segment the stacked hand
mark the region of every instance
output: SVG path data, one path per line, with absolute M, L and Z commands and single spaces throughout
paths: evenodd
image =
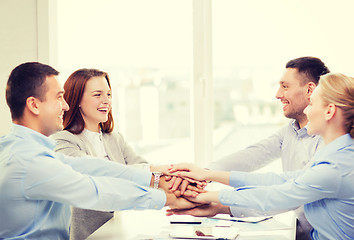
M 165 181 L 169 181 L 168 187 L 170 191 L 174 193 L 176 197 L 178 197 L 181 204 L 172 206 L 168 204 L 172 209 L 167 210 L 167 215 L 178 214 L 176 215 L 186 214 L 194 216 L 213 216 L 219 213 L 223 213 L 230 214 L 229 207 L 220 204 L 218 198 L 218 192 L 208 192 L 203 188 L 206 186 L 206 182 L 215 180 L 224 183 L 228 184 L 229 180 L 229 173 L 212 171 L 201 168 L 194 164 L 186 163 L 182 163 L 180 164 L 172 165 L 167 168 L 167 170 L 165 165 L 163 173 L 167 175 Z M 184 202 L 183 200 L 190 202 L 188 203 Z M 186 207 L 188 206 L 194 206 L 192 207 Z

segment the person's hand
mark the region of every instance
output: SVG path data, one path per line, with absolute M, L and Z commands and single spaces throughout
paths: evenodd
M 194 208 L 188 209 L 168 209 L 166 210 L 166 214 L 167 216 L 176 215 L 189 215 L 197 217 L 212 217 L 218 214 L 231 214 L 230 209 L 228 206 L 223 205 L 220 203 L 209 203 L 211 204 L 206 204 L 198 206 Z
M 209 170 L 202 168 L 201 168 L 194 164 L 190 163 L 181 163 L 179 164 L 172 165 L 169 169 L 169 174 L 176 176 L 181 177 L 189 181 L 190 182 L 194 183 L 197 181 L 208 181 L 209 171 Z
M 169 206 L 172 209 L 186 209 L 193 208 L 200 205 L 199 203 L 193 202 L 190 201 L 183 197 L 177 197 L 174 193 L 166 192 L 166 202 L 165 206 Z
M 187 208 L 192 208 L 200 205 L 200 204 L 196 202 L 192 202 L 185 198 L 181 197 L 182 195 L 180 190 L 172 191 L 168 186 L 168 182 L 164 179 L 166 178 L 160 178 L 159 187 L 161 189 L 165 191 L 166 197 L 166 202 L 165 206 L 168 206 L 173 209 L 178 208 L 182 209 Z M 195 192 L 187 189 L 185 192 L 185 196 L 187 196 L 191 198 L 193 198 L 197 197 L 198 193 Z
M 184 195 L 186 194 L 186 190 L 190 190 L 198 193 L 205 192 L 204 187 L 208 184 L 205 182 L 198 181 L 194 183 L 189 182 L 189 181 L 176 176 L 165 176 L 166 181 L 170 182 L 169 183 L 168 187 L 173 191 L 179 190 L 183 196 Z
M 220 203 L 219 202 L 218 196 L 219 192 L 215 191 L 208 191 L 210 192 L 201 193 L 196 196 L 190 196 L 192 197 L 184 196 L 184 198 L 192 202 L 200 204 L 208 204 L 212 202 Z
M 183 192 L 179 189 L 173 191 L 169 186 L 169 182 L 165 179 L 167 178 L 161 178 L 160 177 L 159 188 L 163 189 L 166 193 L 171 193 L 175 195 L 177 197 L 181 197 L 182 195 L 188 197 L 195 197 L 201 192 L 207 192 L 203 189 L 200 189 L 196 187 L 192 186 L 187 186 L 187 189 L 184 189 Z

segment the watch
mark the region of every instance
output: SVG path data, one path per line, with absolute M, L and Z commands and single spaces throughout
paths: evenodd
M 164 174 L 161 172 L 152 172 L 152 173 L 154 176 L 154 183 L 153 188 L 157 189 L 159 184 L 161 174 L 162 175 Z

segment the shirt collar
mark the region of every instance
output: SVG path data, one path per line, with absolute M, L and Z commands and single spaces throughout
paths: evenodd
M 12 123 L 11 129 L 11 133 L 16 136 L 25 139 L 32 139 L 32 140 L 53 150 L 55 146 L 55 141 L 42 134 L 27 127 L 20 125 Z
M 307 125 L 302 128 L 300 128 L 299 123 L 294 119 L 291 124 L 292 124 L 293 129 L 296 133 L 298 136 L 299 137 L 305 137 L 309 136 L 314 137 L 314 135 L 309 135 L 307 132 Z
M 322 155 L 328 155 L 333 153 L 348 146 L 353 145 L 354 145 L 354 139 L 349 135 L 351 134 L 347 133 L 337 138 L 323 147 L 321 150 L 316 153 L 317 157 L 321 156 Z

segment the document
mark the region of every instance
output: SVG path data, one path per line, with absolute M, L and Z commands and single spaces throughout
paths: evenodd
M 239 229 L 231 227 L 220 227 L 212 226 L 214 227 L 206 226 L 180 226 L 177 228 L 173 229 L 171 233 L 170 232 L 170 237 L 171 237 L 175 239 L 203 239 L 224 240 L 232 240 L 236 238 L 239 232 Z

